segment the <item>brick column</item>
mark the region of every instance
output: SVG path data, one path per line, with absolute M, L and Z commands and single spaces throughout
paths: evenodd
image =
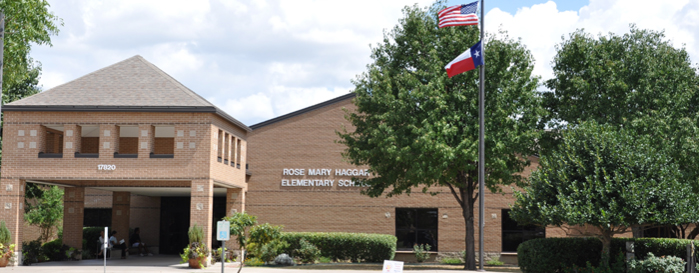
M 191 183 L 191 194 L 190 217 L 190 227 L 195 225 L 202 227 L 204 235 L 204 241 L 208 248 L 211 246 L 212 239 L 213 225 L 213 180 L 209 179 L 203 179 L 199 180 L 193 180 Z
M 63 158 L 74 158 L 74 152 L 80 152 L 81 140 L 81 127 L 73 124 L 74 125 L 64 125 L 64 146 L 63 144 L 64 149 L 63 154 L 64 152 Z
M 113 192 L 112 211 L 112 229 L 117 231 L 116 237 L 118 241 L 122 239 L 128 241 L 130 222 L 130 192 Z
M 24 191 L 25 183 L 23 180 L 15 179 L 0 179 L 0 200 L 0 206 L 2 206 L 2 212 L 0 212 L 0 216 L 10 231 L 12 236 L 11 243 L 16 245 L 15 250 L 17 256 L 16 261 L 21 261 L 21 255 L 22 231 L 24 224 Z
M 154 127 L 151 125 L 139 125 L 138 142 L 138 158 L 150 158 L 150 152 L 153 151 L 154 137 Z
M 119 137 L 119 133 L 117 125 L 105 124 L 101 124 L 99 130 L 100 130 L 99 149 L 99 158 L 113 158 L 114 152 L 118 151 Z
M 84 208 L 84 195 L 85 189 L 81 187 L 69 187 L 64 189 L 64 207 L 63 230 L 63 243 L 71 247 L 78 249 L 82 249 L 82 244 L 83 234 L 82 230 L 83 226 Z M 87 242 L 91 244 L 96 242 Z
M 245 206 L 245 191 L 241 188 L 228 188 L 226 196 L 226 216 L 231 216 L 235 213 L 240 212 L 244 212 Z M 226 248 L 233 250 L 238 250 L 239 247 L 235 239 L 231 237 L 231 240 L 226 242 Z

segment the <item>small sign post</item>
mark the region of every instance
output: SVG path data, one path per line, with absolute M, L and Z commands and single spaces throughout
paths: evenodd
M 404 262 L 400 261 L 384 260 L 383 268 L 382 273 L 403 273 L 403 268 Z
M 221 241 L 221 257 L 222 271 L 220 272 L 224 273 L 224 266 L 226 254 L 225 241 L 228 241 L 230 238 L 230 223 L 227 221 L 218 221 L 217 224 L 217 240 Z
M 108 242 L 109 244 L 108 235 L 108 227 L 105 227 L 104 229 L 103 248 L 102 252 L 104 260 L 104 272 L 106 273 L 106 259 L 108 248 Z

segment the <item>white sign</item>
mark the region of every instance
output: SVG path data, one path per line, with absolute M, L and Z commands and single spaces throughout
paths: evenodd
M 98 166 L 98 170 L 116 170 L 116 166 L 115 165 L 99 164 Z
M 230 223 L 227 221 L 218 221 L 217 224 L 217 240 L 220 241 L 228 241 L 230 238 Z
M 403 272 L 403 268 L 404 262 L 400 261 L 398 261 L 384 260 L 383 269 L 382 273 L 401 273 Z

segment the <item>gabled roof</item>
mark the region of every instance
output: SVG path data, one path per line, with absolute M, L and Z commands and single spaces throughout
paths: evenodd
M 234 124 L 248 131 L 251 129 L 212 104 L 139 55 L 96 71 L 64 84 L 3 106 L 1 111 L 104 111 L 127 112 L 202 112 L 215 113 Z
M 306 113 L 313 111 L 317 109 L 325 107 L 342 101 L 356 97 L 356 93 L 352 92 L 342 96 L 323 102 L 308 107 L 285 115 L 255 124 L 250 126 L 254 130 L 272 124 Z

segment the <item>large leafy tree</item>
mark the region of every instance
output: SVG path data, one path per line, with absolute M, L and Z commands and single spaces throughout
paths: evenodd
M 2 102 L 6 103 L 34 94 L 37 90 L 35 80 L 39 75 L 41 68 L 40 64 L 30 57 L 31 45 L 38 45 L 51 44 L 51 36 L 58 33 L 58 25 L 62 25 L 62 21 L 48 10 L 50 4 L 45 0 L 0 0 L 0 10 L 5 14 L 5 26 L 3 56 L 3 75 L 2 83 L 3 95 Z
M 610 125 L 600 125 L 592 121 L 577 124 L 562 133 L 562 142 L 557 150 L 541 157 L 539 169 L 532 173 L 529 185 L 520 193 L 515 193 L 516 199 L 510 215 L 519 223 L 531 223 L 541 225 L 565 226 L 571 228 L 586 226 L 594 227 L 597 231 L 589 235 L 597 236 L 603 244 L 602 261 L 608 265 L 611 240 L 614 235 L 626 232 L 633 227 L 655 224 L 676 224 L 695 221 L 699 218 L 696 208 L 697 203 L 690 188 L 683 185 L 678 167 L 667 150 L 657 147 L 652 138 L 646 135 L 638 135 L 630 129 L 623 129 Z
M 438 2 L 430 9 L 422 9 L 416 6 L 403 8 L 404 16 L 394 28 L 385 34 L 383 42 L 372 49 L 373 63 L 354 81 L 356 112 L 349 112 L 347 117 L 355 129 L 338 133 L 347 148 L 343 154 L 351 164 L 368 166 L 373 177 L 359 180 L 369 186 L 361 192 L 372 197 L 409 194 L 413 191 L 432 192 L 444 191 L 453 196 L 463 210 L 466 232 L 466 269 L 475 269 L 474 212 L 478 186 L 478 71 L 470 71 L 449 79 L 443 67 L 479 40 L 479 30 L 474 25 L 438 29 L 436 13 L 442 7 Z M 486 186 L 493 192 L 500 191 L 500 185 L 520 184 L 524 179 L 519 174 L 528 163 L 527 156 L 532 154 L 538 133 L 536 126 L 541 114 L 540 101 L 535 90 L 539 79 L 532 75 L 533 59 L 529 51 L 517 40 L 510 39 L 504 32 L 497 35 L 489 35 L 485 42 L 486 138 Z
M 699 130 L 699 78 L 696 67 L 692 66 L 689 56 L 684 48 L 674 48 L 663 32 L 638 29 L 632 24 L 630 32 L 623 35 L 612 34 L 595 37 L 580 30 L 573 33 L 557 47 L 558 52 L 553 61 L 554 78 L 548 80 L 545 85 L 555 92 L 545 93 L 545 106 L 550 111 L 553 128 L 558 129 L 584 121 L 594 121 L 632 130 L 638 134 L 650 136 L 658 147 L 668 148 L 670 155 L 677 163 L 682 175 L 682 181 L 699 192 L 699 142 L 695 141 Z M 689 237 L 695 237 L 699 232 L 696 228 Z

